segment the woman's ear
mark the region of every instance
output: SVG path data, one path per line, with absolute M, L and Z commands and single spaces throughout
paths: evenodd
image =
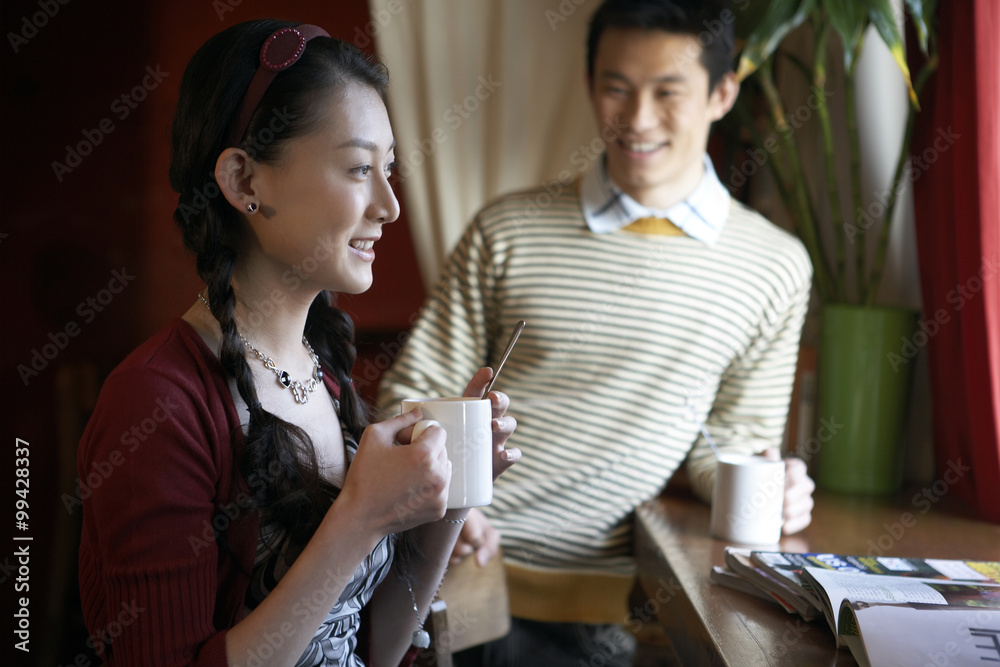
M 254 162 L 243 149 L 231 147 L 226 149 L 219 155 L 215 167 L 214 175 L 220 190 L 228 202 L 239 211 L 252 213 L 256 211 L 260 203 L 254 188 L 252 180 L 254 173 Z

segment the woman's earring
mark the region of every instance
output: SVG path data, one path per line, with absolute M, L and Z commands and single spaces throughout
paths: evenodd
M 251 201 L 246 205 L 246 209 L 247 213 L 252 215 L 257 211 L 258 207 L 257 203 Z

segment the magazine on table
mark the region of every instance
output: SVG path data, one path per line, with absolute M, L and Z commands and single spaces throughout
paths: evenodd
M 784 602 L 780 597 L 765 591 L 728 568 L 719 566 L 713 566 L 710 576 L 712 583 L 734 589 L 751 595 L 759 599 L 778 604 L 791 614 L 797 613 L 794 607 Z
M 868 573 L 826 569 L 805 565 L 802 576 L 804 581 L 821 596 L 824 616 L 837 637 L 838 646 L 844 644 L 839 629 L 839 617 L 844 602 L 918 604 L 930 611 L 939 610 L 949 606 L 963 606 L 1000 611 L 1000 585 L 991 580 L 961 581 L 948 578 L 923 578 L 912 576 L 874 575 Z
M 725 552 L 726 566 L 731 574 L 743 580 L 745 584 L 754 586 L 772 599 L 776 603 L 791 613 L 797 613 L 807 620 L 819 618 L 822 614 L 818 601 L 814 601 L 810 596 L 803 595 L 801 588 L 797 589 L 790 585 L 785 578 L 754 563 L 751 559 L 751 549 L 727 547 Z M 739 590 L 744 589 L 735 583 L 732 577 L 724 579 L 719 574 L 711 578 L 715 583 Z
M 843 600 L 838 621 L 840 643 L 847 647 L 861 667 L 906 667 L 928 665 L 984 665 L 1000 663 L 1000 608 L 976 606 L 972 604 L 937 604 L 872 602 Z M 946 586 L 962 586 L 958 584 L 942 584 Z
M 984 656 L 981 661 L 1000 661 L 1000 562 L 988 561 L 863 556 L 822 553 L 769 552 L 727 547 L 726 563 L 732 573 L 768 593 L 781 595 L 784 600 L 808 601 L 812 608 L 802 615 L 807 621 L 823 616 L 834 634 L 838 647 L 848 647 L 862 665 L 982 664 L 978 657 L 974 663 L 969 655 Z M 909 637 L 905 646 L 899 643 L 902 636 Z M 935 663 L 942 655 L 950 661 Z M 712 579 L 724 584 L 720 576 Z M 912 662 L 919 654 L 921 662 Z M 916 630 L 928 626 L 927 632 Z

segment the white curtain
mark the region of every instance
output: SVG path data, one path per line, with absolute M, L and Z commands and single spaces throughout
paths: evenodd
M 370 0 L 371 22 L 366 28 L 375 37 L 378 54 L 388 67 L 391 80 L 389 106 L 407 213 L 425 286 L 431 288 L 443 262 L 475 212 L 488 201 L 506 192 L 549 183 L 556 189 L 560 173 L 578 175 L 601 149 L 598 130 L 590 109 L 585 87 L 585 38 L 592 7 L 585 3 L 527 0 Z

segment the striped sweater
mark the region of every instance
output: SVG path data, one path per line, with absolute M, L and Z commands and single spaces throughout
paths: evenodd
M 633 569 L 631 514 L 637 505 L 656 495 L 686 458 L 695 493 L 708 500 L 714 475 L 714 459 L 687 407 L 689 403 L 723 449 L 748 454 L 781 444 L 811 282 L 811 264 L 800 241 L 735 201 L 719 242 L 712 247 L 686 236 L 654 236 L 622 231 L 598 235 L 587 229 L 574 187 L 553 198 L 541 189 L 508 195 L 482 209 L 460 240 L 392 368 L 387 371 L 380 388 L 379 405 L 388 413 L 399 413 L 399 399 L 412 396 L 459 395 L 477 368 L 496 362 L 516 321 L 528 323 L 497 384 L 511 399 L 510 413 L 519 424 L 510 444 L 523 450 L 523 460 L 496 481 L 493 504 L 483 509 L 500 532 L 510 580 L 512 614 L 538 620 L 622 623 Z

